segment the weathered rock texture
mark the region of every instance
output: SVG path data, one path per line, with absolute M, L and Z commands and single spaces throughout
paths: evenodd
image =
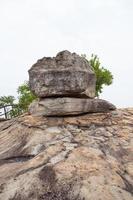
M 87 96 L 93 98 L 95 95 L 95 84 L 96 80 L 95 75 L 86 59 L 77 55 L 76 53 L 71 53 L 68 51 L 63 51 L 59 53 L 58 53 L 56 57 L 51 58 L 49 57 L 45 57 L 41 59 L 35 64 L 32 67 L 29 71 L 29 81 L 31 89 L 38 97 L 65 96 L 74 96 L 72 97 L 81 96 Z
M 109 110 L 114 110 L 115 106 L 111 104 L 104 100 L 94 99 L 95 95 L 96 77 L 87 60 L 83 57 L 79 56 L 75 53 L 71 53 L 68 51 L 63 51 L 58 53 L 56 57 L 51 58 L 49 57 L 45 57 L 41 59 L 35 64 L 31 68 L 29 71 L 29 81 L 31 90 L 39 97 L 39 100 L 31 104 L 29 111 L 30 114 L 48 116 L 56 116 L 75 115 L 87 113 L 98 112 L 106 112 Z
M 25 115 L 9 121 L 0 123 L 0 200 L 133 200 L 133 156 L 132 152 L 133 146 L 133 109 L 124 109 L 105 113 L 90 114 L 74 117 L 37 117 L 29 115 Z
M 114 110 L 116 109 L 114 105 L 106 101 L 101 99 L 75 98 L 68 98 L 63 97 L 65 98 L 45 98 L 41 100 L 36 101 L 31 104 L 29 108 L 29 113 L 33 115 L 40 116 L 58 116 L 73 115 L 77 115 L 86 113 L 105 112 L 106 112 L 110 110 Z

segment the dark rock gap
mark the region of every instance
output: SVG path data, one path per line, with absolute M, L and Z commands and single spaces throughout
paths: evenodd
M 26 162 L 28 160 L 32 159 L 32 158 L 36 156 L 34 155 L 26 155 L 24 156 L 18 156 L 8 157 L 0 160 L 0 165 L 8 163 L 21 162 Z

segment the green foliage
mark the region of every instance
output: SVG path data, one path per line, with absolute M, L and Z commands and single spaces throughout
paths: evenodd
M 96 56 L 98 55 L 93 55 L 92 53 L 91 60 L 90 58 L 89 62 L 94 71 L 96 75 L 96 96 L 98 97 L 101 92 L 102 94 L 103 86 L 106 85 L 108 86 L 111 85 L 113 80 L 113 76 L 111 72 L 103 67 L 102 67 L 98 57 Z
M 18 100 L 19 101 L 18 104 L 21 111 L 22 109 L 22 112 L 26 112 L 28 111 L 28 107 L 32 101 L 36 99 L 37 98 L 31 91 L 29 87 L 28 82 L 25 82 L 25 83 L 19 86 L 17 91 L 19 95 Z
M 1 97 L 0 98 L 0 106 L 11 105 L 13 105 L 15 100 L 14 96 L 3 96 Z
M 23 113 L 19 106 L 19 104 L 14 104 L 12 107 L 12 108 L 9 113 L 9 118 L 17 117 L 18 116 L 22 114 Z
M 113 76 L 111 72 L 105 68 L 101 66 L 101 64 L 97 55 L 92 54 L 91 59 L 87 59 L 85 54 L 80 55 L 83 57 L 87 60 L 94 71 L 96 76 L 96 97 L 99 97 L 100 93 L 102 93 L 104 84 L 105 85 L 108 86 L 112 84 L 113 80 Z
M 4 96 L 0 97 L 0 108 L 3 108 L 3 111 L 6 119 L 12 118 L 11 117 L 10 112 L 12 108 L 12 107 L 14 104 L 15 99 L 14 96 Z
M 0 104 L 1 108 L 3 106 L 8 106 L 10 107 L 5 107 L 4 110 L 6 118 L 10 118 L 18 116 L 22 114 L 23 113 L 28 111 L 28 107 L 31 102 L 35 99 L 37 98 L 31 91 L 29 87 L 28 82 L 25 82 L 25 83 L 19 86 L 17 91 L 18 93 L 18 103 L 14 103 L 15 99 L 15 97 L 13 96 L 4 96 L 0 97 Z

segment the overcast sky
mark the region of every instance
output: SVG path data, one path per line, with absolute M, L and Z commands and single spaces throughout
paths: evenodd
M 61 50 L 67 50 L 81 54 L 86 54 L 89 56 L 93 53 L 98 55 L 102 64 L 112 72 L 114 76 L 114 84 L 105 88 L 101 97 L 110 101 L 119 107 L 133 107 L 133 0 L 0 0 L 0 96 L 5 95 L 17 95 L 16 91 L 18 86 L 26 80 L 28 80 L 28 70 L 36 61 L 36 60 L 45 56 L 54 56 Z

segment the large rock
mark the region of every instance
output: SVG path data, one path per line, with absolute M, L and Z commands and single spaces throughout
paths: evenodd
M 133 109 L 124 109 L 108 112 L 110 113 L 98 113 L 72 117 L 37 117 L 29 115 L 25 115 L 8 121 L 0 123 L 0 200 L 101 200 L 133 200 L 133 157 L 132 153 L 133 145 Z
M 96 80 L 95 75 L 90 66 L 89 65 L 88 61 L 84 58 L 79 56 L 75 53 L 71 53 L 68 51 L 63 51 L 59 53 L 58 53 L 56 57 L 51 58 L 49 57 L 45 57 L 39 60 L 38 61 L 37 63 L 33 65 L 29 71 L 29 81 L 31 90 L 39 97 L 60 96 L 87 96 L 93 98 L 95 95 L 95 84 Z
M 73 115 L 77 115 L 86 113 L 105 112 L 116 109 L 114 105 L 104 100 L 100 99 L 79 98 L 71 98 L 66 97 L 62 98 L 45 98 L 41 100 L 33 102 L 30 106 L 29 109 L 29 113 L 33 115 L 40 116 L 40 115 L 47 116 L 56 116 Z

